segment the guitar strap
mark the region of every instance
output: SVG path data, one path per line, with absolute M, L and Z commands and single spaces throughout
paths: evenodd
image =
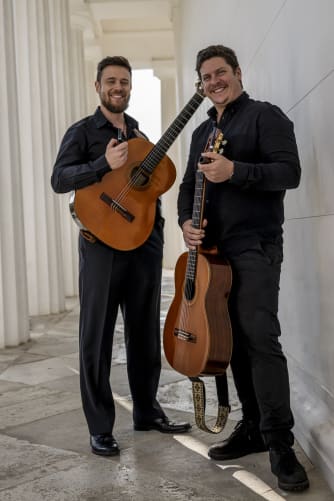
M 225 371 L 223 375 L 215 376 L 216 387 L 218 400 L 218 411 L 215 425 L 212 427 L 208 427 L 205 420 L 205 416 L 206 398 L 204 382 L 198 377 L 188 377 L 192 383 L 193 403 L 194 403 L 195 419 L 196 424 L 200 429 L 209 433 L 217 434 L 223 430 L 226 424 L 230 410 L 228 392 L 227 376 Z

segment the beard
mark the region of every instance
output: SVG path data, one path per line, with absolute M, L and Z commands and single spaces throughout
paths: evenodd
M 125 111 L 127 109 L 129 105 L 130 95 L 127 97 L 126 101 L 117 105 L 112 104 L 109 100 L 107 101 L 104 97 L 100 95 L 101 104 L 109 111 L 112 113 L 121 113 Z

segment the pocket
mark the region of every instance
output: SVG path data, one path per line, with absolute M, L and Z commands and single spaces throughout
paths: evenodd
M 262 241 L 261 243 L 260 241 L 260 247 L 264 256 L 265 256 L 270 264 L 275 265 L 279 265 L 282 263 L 283 259 L 283 250 L 282 245 L 271 242 L 266 241 Z

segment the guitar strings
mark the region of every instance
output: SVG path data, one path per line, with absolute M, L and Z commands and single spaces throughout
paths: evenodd
M 167 143 L 167 149 L 194 113 L 203 99 L 203 96 L 200 100 L 198 95 L 200 94 L 196 93 L 180 114 L 171 125 L 163 136 L 158 143 L 164 144 L 164 141 Z M 139 167 L 136 173 L 130 180 L 123 188 L 120 192 L 115 199 L 116 202 L 121 202 L 135 185 L 142 175 L 145 174 L 145 167 L 142 165 L 146 162 L 149 168 L 154 167 L 154 162 L 150 163 L 151 157 L 153 156 L 152 152 L 154 147 L 148 154 Z M 164 137 L 168 138 L 169 142 L 164 140 Z M 111 208 L 115 210 L 115 206 Z
M 199 248 L 198 245 L 195 249 L 189 250 L 188 254 L 185 278 L 184 291 L 185 300 L 182 304 L 180 316 L 180 326 L 181 330 L 186 331 L 186 326 L 189 326 L 190 308 L 196 292 L 196 283 L 198 263 Z M 192 219 L 198 226 L 198 228 L 202 228 L 203 218 L 203 199 L 205 190 L 206 180 L 204 174 L 198 170 L 196 173 L 196 178 L 193 209 Z M 223 140 L 223 135 L 221 130 L 216 127 L 214 127 L 208 138 L 205 150 L 206 151 L 222 152 Z
M 152 156 L 152 149 L 139 167 L 137 171 L 135 174 L 119 193 L 116 199 L 119 202 L 123 200 L 124 198 L 129 192 L 136 184 L 140 177 L 146 173 L 145 168 L 142 163 L 146 162 L 148 165 L 150 161 L 150 156 Z M 178 133 L 180 129 L 176 128 L 176 133 Z M 169 134 L 172 138 L 173 136 L 170 132 Z M 153 164 L 147 166 L 153 167 Z M 167 136 L 168 136 L 168 131 L 166 132 Z M 174 136 L 175 138 L 175 133 Z

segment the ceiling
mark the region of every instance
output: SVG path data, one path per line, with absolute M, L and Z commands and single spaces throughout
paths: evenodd
M 179 4 L 179 0 L 71 0 L 71 8 L 72 18 L 81 14 L 85 20 L 84 40 L 86 57 L 95 57 L 97 48 L 103 57 L 109 55 L 122 55 L 128 58 L 134 68 L 151 68 L 164 62 L 170 66 L 174 61 L 174 26 L 175 10 Z

